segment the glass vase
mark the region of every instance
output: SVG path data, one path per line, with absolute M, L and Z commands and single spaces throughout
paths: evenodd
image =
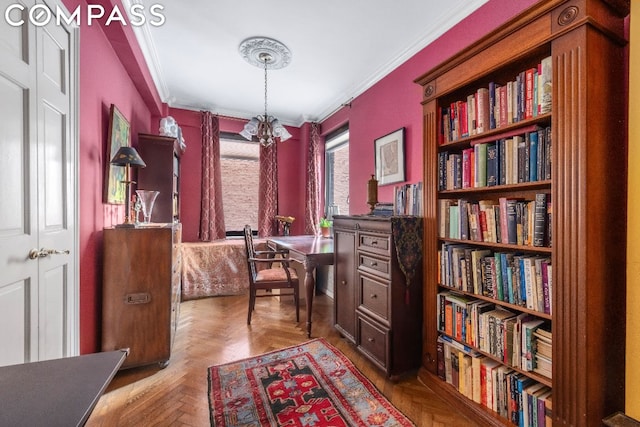
M 137 190 L 136 193 L 140 201 L 143 215 L 143 223 L 147 224 L 151 222 L 151 216 L 155 201 L 160 191 L 146 190 Z

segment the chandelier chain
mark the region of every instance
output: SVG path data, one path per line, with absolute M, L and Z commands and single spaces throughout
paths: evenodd
M 268 59 L 266 56 L 264 59 L 264 75 L 265 85 L 264 83 L 265 91 L 264 96 L 265 100 L 264 105 L 265 112 L 264 117 L 265 115 L 265 120 L 267 120 L 267 74 L 267 67 Z

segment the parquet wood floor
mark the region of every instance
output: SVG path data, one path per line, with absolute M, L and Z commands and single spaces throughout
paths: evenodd
M 105 426 L 210 426 L 207 392 L 207 368 L 212 365 L 233 361 L 307 341 L 304 324 L 305 312 L 301 307 L 301 323 L 295 324 L 295 311 L 291 302 L 268 298 L 258 299 L 251 326 L 246 325 L 247 296 L 202 298 L 181 303 L 178 328 L 170 362 L 166 368 L 161 369 L 156 365 L 119 371 L 99 401 L 86 425 L 90 427 Z M 418 381 L 413 373 L 396 382 L 390 381 L 372 364 L 357 352 L 355 347 L 343 339 L 333 327 L 333 301 L 324 295 L 314 297 L 312 337 L 323 337 L 349 357 L 357 368 L 374 383 L 390 401 L 420 427 L 463 427 L 476 425 L 461 415 Z

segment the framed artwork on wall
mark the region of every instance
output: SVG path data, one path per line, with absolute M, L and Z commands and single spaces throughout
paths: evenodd
M 405 167 L 404 144 L 404 138 L 405 128 L 403 127 L 382 137 L 375 139 L 374 145 L 375 147 L 375 167 L 376 177 L 379 185 L 385 185 L 405 181 Z
M 125 168 L 121 166 L 113 166 L 110 162 L 121 146 L 130 146 L 130 124 L 114 104 L 111 104 L 106 155 L 105 161 L 106 165 L 105 171 L 104 202 L 110 204 L 124 204 L 126 195 L 126 188 L 122 181 L 125 181 Z

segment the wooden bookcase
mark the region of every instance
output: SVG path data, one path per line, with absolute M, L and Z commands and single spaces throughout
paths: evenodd
M 550 257 L 552 268 L 551 310 L 548 314 L 471 292 L 463 293 L 465 297 L 489 301 L 516 314 L 528 313 L 549 323 L 553 338 L 551 379 L 516 367 L 516 371 L 552 388 L 553 425 L 600 426 L 603 418 L 618 410 L 624 410 L 626 221 L 627 162 L 624 17 L 629 14 L 629 1 L 575 0 L 552 0 L 538 3 L 416 80 L 423 90 L 425 232 L 424 237 L 424 323 L 423 360 L 419 375 L 421 380 L 439 394 L 451 399 L 458 408 L 483 425 L 507 425 L 510 420 L 466 397 L 438 375 L 438 338 L 442 334 L 437 302 L 439 294 L 451 289 L 440 281 L 440 257 L 443 244 L 460 244 L 475 249 L 487 249 L 494 252 Z M 550 127 L 551 145 L 551 177 L 540 181 L 455 189 L 440 189 L 439 162 L 443 153 L 460 153 L 476 145 L 522 134 L 536 127 Z M 552 105 L 551 112 L 448 142 L 442 137 L 444 108 L 493 83 L 505 85 L 521 72 L 537 65 L 545 57 L 552 57 Z M 440 236 L 442 201 L 464 199 L 472 202 L 510 198 L 531 201 L 540 193 L 547 194 L 552 206 L 549 224 L 552 232 L 552 246 L 479 242 Z M 471 346 L 489 359 L 499 359 L 486 351 Z
M 143 168 L 138 168 L 138 176 L 137 189 L 152 190 L 159 191 L 152 213 L 151 221 L 155 223 L 178 223 L 180 219 L 180 159 L 182 152 L 178 138 L 140 133 L 138 139 L 140 154 L 147 166 Z

